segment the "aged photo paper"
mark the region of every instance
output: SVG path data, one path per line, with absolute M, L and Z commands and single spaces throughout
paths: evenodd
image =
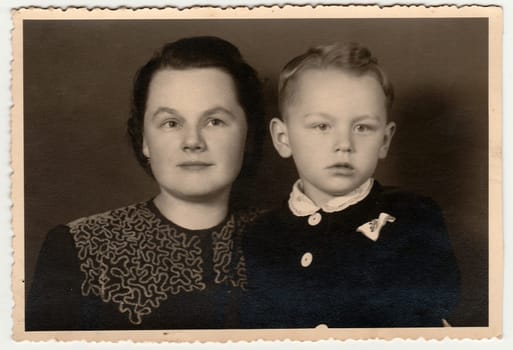
M 12 282 L 15 307 L 13 311 L 13 337 L 16 341 L 77 340 L 91 341 L 182 342 L 281 340 L 310 341 L 332 339 L 484 339 L 502 336 L 503 268 L 502 177 L 502 9 L 494 6 L 392 6 L 335 5 L 238 8 L 143 9 L 27 8 L 12 11 L 13 30 L 12 35 L 12 180 L 14 264 Z M 396 94 L 392 113 L 397 115 L 397 132 L 388 157 L 379 167 L 377 177 L 385 183 L 406 188 L 434 198 L 442 210 L 461 275 L 460 301 L 443 327 L 373 328 L 329 328 L 323 325 L 313 328 L 277 329 L 122 329 L 26 330 L 26 302 L 36 268 L 38 256 L 47 233 L 55 227 L 94 214 L 153 198 L 157 192 L 154 181 L 135 163 L 125 131 L 134 73 L 161 45 L 181 38 L 212 34 L 237 45 L 246 60 L 255 67 L 263 84 L 266 121 L 278 116 L 277 81 L 280 70 L 289 60 L 312 46 L 343 42 L 362 42 L 371 48 L 393 81 Z M 255 177 L 244 183 L 247 194 L 239 199 L 258 207 L 269 208 L 286 199 L 297 176 L 292 160 L 281 160 L 273 149 L 266 124 L 262 164 Z

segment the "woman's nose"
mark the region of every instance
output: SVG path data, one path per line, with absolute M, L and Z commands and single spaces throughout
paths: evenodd
M 196 127 L 189 127 L 185 132 L 182 148 L 184 151 L 191 152 L 200 152 L 206 150 L 206 145 L 200 130 Z

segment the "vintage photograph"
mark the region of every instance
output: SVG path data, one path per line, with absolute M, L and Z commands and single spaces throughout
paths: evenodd
M 288 7 L 278 8 L 193 9 L 95 10 L 24 9 L 13 12 L 13 175 L 15 339 L 60 339 L 160 341 L 287 339 L 449 338 L 484 338 L 502 334 L 501 84 L 502 10 L 492 7 Z

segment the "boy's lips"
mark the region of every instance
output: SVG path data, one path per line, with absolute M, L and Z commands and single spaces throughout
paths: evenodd
M 343 162 L 339 162 L 331 165 L 325 168 L 327 169 L 334 172 L 336 176 L 337 175 L 341 175 L 345 176 L 353 174 L 354 170 L 355 170 L 353 166 L 349 163 Z
M 354 168 L 350 163 L 344 162 L 338 162 L 326 167 L 329 169 L 341 169 L 354 170 Z

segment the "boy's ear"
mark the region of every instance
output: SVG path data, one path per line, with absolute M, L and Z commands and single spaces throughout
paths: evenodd
M 143 135 L 142 151 L 144 155 L 148 158 L 151 158 L 150 155 L 149 147 L 148 146 L 146 140 Z
M 396 129 L 396 125 L 395 122 L 389 122 L 385 127 L 385 132 L 384 136 L 383 143 L 379 151 L 379 158 L 382 159 L 386 158 L 391 142 L 392 139 Z
M 270 131 L 274 147 L 280 155 L 281 157 L 286 158 L 291 157 L 292 153 L 289 142 L 287 126 L 281 119 L 277 118 L 273 118 L 270 122 Z

